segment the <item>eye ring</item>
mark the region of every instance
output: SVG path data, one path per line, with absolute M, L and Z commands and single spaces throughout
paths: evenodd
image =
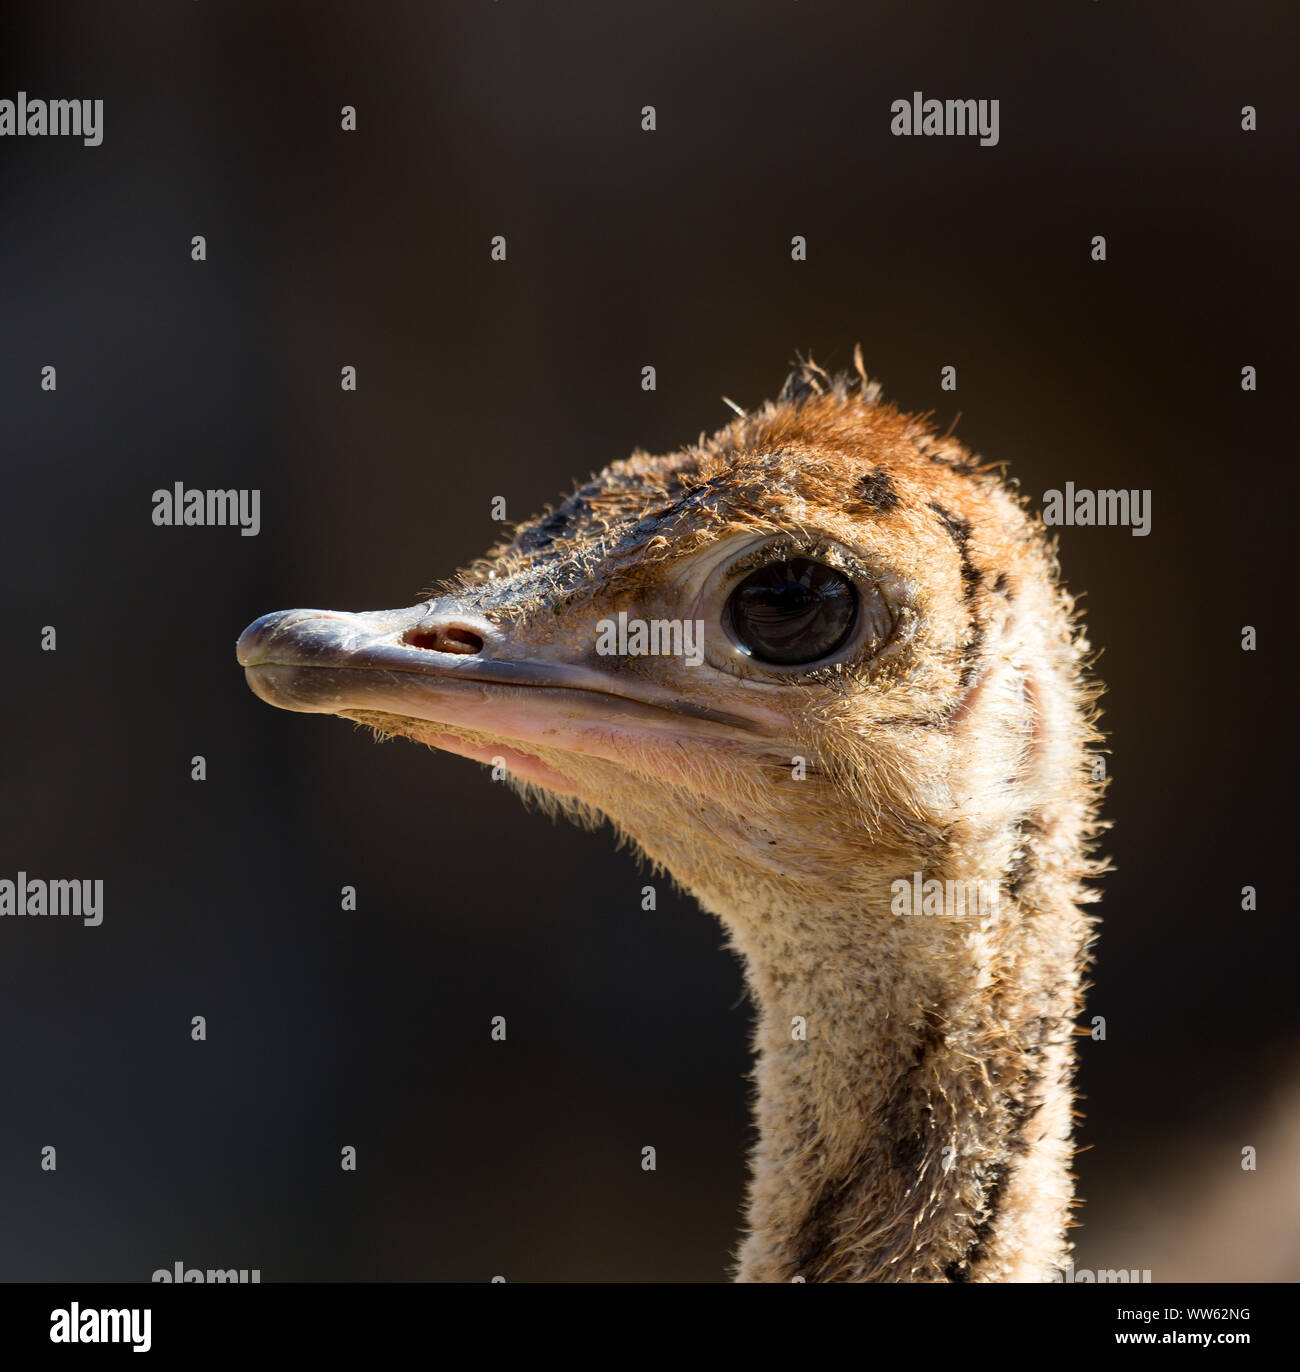
M 732 589 L 723 611 L 723 625 L 736 648 L 750 660 L 775 668 L 806 667 L 829 658 L 853 638 L 860 614 L 860 595 L 851 578 L 839 569 L 814 558 L 798 555 L 767 562 L 749 573 Z

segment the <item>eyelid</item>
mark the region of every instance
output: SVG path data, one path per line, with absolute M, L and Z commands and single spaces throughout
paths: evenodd
M 817 538 L 801 539 L 793 535 L 783 534 L 743 554 L 725 567 L 723 581 L 729 583 L 768 565 L 803 558 L 821 562 L 840 571 L 856 584 L 872 585 L 878 579 L 847 550 L 837 543 Z

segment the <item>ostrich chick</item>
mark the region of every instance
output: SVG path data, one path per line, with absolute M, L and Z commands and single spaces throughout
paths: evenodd
M 1093 921 L 1085 916 L 1099 793 L 1086 752 L 1097 736 L 1086 646 L 1042 528 L 1001 481 L 957 443 L 881 401 L 858 356 L 856 376 L 833 376 L 803 362 L 771 402 L 680 453 L 620 460 L 415 607 L 366 613 L 294 609 L 260 618 L 242 636 L 237 653 L 254 693 L 282 709 L 333 714 L 482 762 L 503 761 L 519 791 L 585 823 L 604 818 L 723 922 L 756 1004 L 756 1142 L 739 1280 L 1043 1281 L 1066 1262 L 1070 1197 L 1072 1040 Z

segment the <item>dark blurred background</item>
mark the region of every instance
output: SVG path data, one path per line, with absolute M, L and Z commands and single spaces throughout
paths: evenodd
M 641 871 L 610 840 L 531 816 L 479 765 L 264 706 L 247 691 L 232 650 L 244 624 L 272 608 L 402 606 L 497 538 L 492 497 L 521 518 L 635 445 L 666 452 L 775 391 L 797 349 L 844 367 L 857 340 L 890 399 L 935 417 L 1036 495 L 1062 485 L 1152 489 L 1152 531 L 1065 529 L 1061 556 L 1102 656 L 1113 777 L 1103 935 L 1087 1014 L 1107 1017 L 1107 1041 L 1081 1040 L 1080 1266 L 1152 1268 L 1155 1278 L 1300 1278 L 1300 1029 L 1291 889 L 1294 665 L 1290 579 L 1294 515 L 1296 18 L 1287 4 L 876 4 L 775 0 L 722 3 L 174 4 L 8 4 L 0 21 L 0 97 L 103 98 L 103 146 L 63 137 L 0 139 L 0 355 L 4 682 L 0 875 L 103 877 L 104 925 L 0 920 L 5 1123 L 0 1135 L 0 1279 L 146 1279 L 159 1266 L 258 1267 L 264 1280 L 721 1280 L 735 1242 L 745 1169 L 749 1004 L 714 921 L 662 889 L 656 914 L 640 911 Z M 913 92 L 1000 100 L 1001 142 L 890 136 L 890 102 Z M 154 527 L 151 494 L 174 484 L 262 490 L 262 533 Z M 489 1042 L 491 1016 L 508 1017 L 508 1043 Z

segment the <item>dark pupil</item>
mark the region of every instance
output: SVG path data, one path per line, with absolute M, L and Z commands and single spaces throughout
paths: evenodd
M 854 623 L 857 599 L 852 583 L 837 570 L 804 557 L 770 564 L 750 574 L 733 591 L 728 607 L 731 629 L 738 643 L 756 658 L 778 664 L 810 663 L 828 655 L 846 639 Z

